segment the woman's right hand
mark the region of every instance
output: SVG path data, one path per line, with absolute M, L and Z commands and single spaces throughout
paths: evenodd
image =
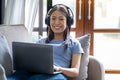
M 61 71 L 61 67 L 55 66 L 54 64 L 54 71 Z

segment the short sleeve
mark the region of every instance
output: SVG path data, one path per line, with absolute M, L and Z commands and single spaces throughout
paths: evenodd
M 84 53 L 83 49 L 80 42 L 76 39 L 75 39 L 73 40 L 72 41 L 72 52 L 73 54 L 80 53 Z

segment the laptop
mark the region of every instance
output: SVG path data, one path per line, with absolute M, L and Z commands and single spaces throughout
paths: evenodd
M 61 73 L 59 72 L 54 72 L 53 65 L 53 47 L 52 45 L 42 44 L 31 43 L 23 42 L 12 42 L 13 58 L 14 69 L 17 70 L 24 70 L 28 72 L 35 73 L 41 73 L 54 74 Z

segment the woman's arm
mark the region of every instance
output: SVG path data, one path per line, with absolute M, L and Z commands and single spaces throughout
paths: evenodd
M 81 54 L 73 54 L 72 59 L 71 68 L 66 68 L 54 66 L 54 68 L 56 71 L 60 71 L 65 75 L 69 77 L 77 77 L 79 74 L 79 70 L 81 57 Z

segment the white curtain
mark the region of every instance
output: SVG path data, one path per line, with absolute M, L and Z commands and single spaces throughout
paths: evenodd
M 6 0 L 5 13 L 4 24 L 10 25 L 13 24 L 24 24 L 27 28 L 30 33 L 32 33 L 33 28 L 35 20 L 37 13 L 39 2 L 39 0 Z
M 33 29 L 35 20 L 37 14 L 38 6 L 39 8 L 38 4 L 39 6 L 39 0 L 26 0 L 25 9 L 25 26 L 29 29 L 27 30 L 31 33 Z
M 7 0 L 5 8 L 5 13 L 4 24 L 10 25 L 11 24 L 24 24 L 25 20 L 25 0 Z

